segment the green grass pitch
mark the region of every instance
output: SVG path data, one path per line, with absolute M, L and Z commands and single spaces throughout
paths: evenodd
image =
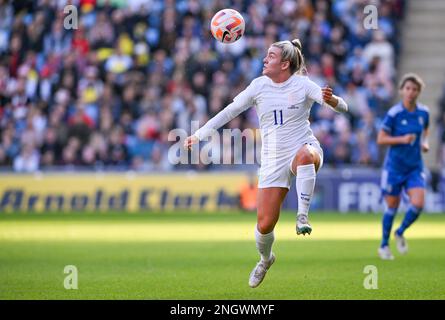
M 395 261 L 382 261 L 376 256 L 381 232 L 380 215 L 311 213 L 311 222 L 314 229 L 312 235 L 304 237 L 295 235 L 294 213 L 283 212 L 275 232 L 276 240 L 273 250 L 278 258 L 261 285 L 255 289 L 248 288 L 248 275 L 258 260 L 253 233 L 256 216 L 251 213 L 222 213 L 214 214 L 177 212 L 173 213 L 144 213 L 136 214 L 112 213 L 6 214 L 0 214 L 0 299 L 445 299 L 445 215 L 423 215 L 406 233 L 411 252 L 404 256 L 397 254 L 393 240 L 391 246 L 396 257 Z M 68 264 L 78 268 L 78 290 L 64 289 L 64 268 Z M 368 265 L 375 265 L 378 271 L 378 290 L 366 290 L 363 285 L 366 275 L 363 268 Z M 394 225 L 399 225 L 403 215 L 399 214 Z

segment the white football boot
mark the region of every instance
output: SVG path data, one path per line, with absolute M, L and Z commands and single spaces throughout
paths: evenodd
M 254 288 L 260 285 L 264 278 L 268 270 L 274 262 L 275 260 L 275 256 L 272 252 L 271 257 L 271 258 L 267 261 L 260 260 L 252 271 L 249 278 L 249 286 L 253 288 Z
M 382 260 L 394 260 L 394 257 L 388 245 L 384 247 L 379 247 L 378 252 L 379 255 Z
M 298 215 L 297 216 L 297 222 L 296 231 L 297 235 L 304 234 L 302 235 L 306 235 L 306 233 L 310 235 L 312 231 L 312 228 L 308 221 L 308 219 L 307 215 L 300 214 Z
M 406 240 L 404 236 L 402 234 L 401 236 L 397 234 L 397 232 L 394 233 L 394 234 L 396 242 L 396 246 L 399 253 L 402 254 L 406 254 L 408 251 L 408 245 Z

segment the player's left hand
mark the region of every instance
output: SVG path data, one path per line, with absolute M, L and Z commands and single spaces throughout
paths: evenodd
M 332 100 L 333 92 L 332 88 L 329 87 L 329 86 L 325 86 L 327 87 L 322 88 L 322 92 L 323 100 L 324 101 L 327 103 L 328 103 Z
M 429 150 L 429 144 L 425 142 L 423 142 L 421 148 L 422 146 L 422 152 L 428 152 Z

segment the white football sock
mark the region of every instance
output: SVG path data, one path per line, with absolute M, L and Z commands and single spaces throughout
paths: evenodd
M 309 211 L 311 201 L 315 185 L 316 175 L 315 168 L 315 164 L 309 164 L 307 165 L 303 165 L 297 166 L 297 171 L 296 186 L 298 201 L 298 215 L 302 214 L 307 216 Z
M 255 226 L 255 232 L 256 246 L 261 256 L 261 260 L 266 261 L 267 261 L 271 258 L 272 245 L 274 241 L 274 230 L 269 233 L 265 234 L 261 234 L 258 230 L 257 226 Z

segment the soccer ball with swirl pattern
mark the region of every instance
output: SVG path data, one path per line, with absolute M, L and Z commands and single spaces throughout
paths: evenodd
M 211 27 L 210 25 L 211 32 L 215 39 L 223 43 L 232 43 L 238 40 L 243 36 L 245 29 L 245 23 L 243 18 L 241 14 L 237 11 L 233 9 L 224 9 L 217 12 L 213 17 L 211 21 Z

